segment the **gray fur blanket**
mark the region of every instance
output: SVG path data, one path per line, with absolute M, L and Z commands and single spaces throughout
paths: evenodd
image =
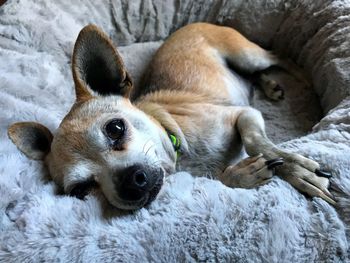
M 350 1 L 340 0 L 220 0 L 140 0 L 80 1 L 52 0 L 9 0 L 0 9 L 0 262 L 344 262 L 349 261 L 350 191 Z M 204 178 L 195 178 L 184 172 L 169 176 L 157 199 L 148 207 L 132 213 L 121 212 L 109 206 L 100 194 L 91 195 L 84 201 L 63 195 L 50 179 L 42 163 L 28 160 L 8 139 L 6 130 L 9 124 L 24 120 L 41 122 L 54 131 L 74 100 L 73 83 L 70 68 L 70 59 L 74 42 L 80 29 L 88 23 L 93 23 L 103 28 L 120 48 L 128 68 L 136 82 L 154 52 L 168 35 L 181 26 L 194 21 L 208 21 L 233 26 L 249 38 L 265 47 L 290 57 L 306 70 L 313 83 L 313 90 L 304 88 L 287 75 L 282 75 L 287 87 L 286 100 L 278 103 L 270 103 L 257 91 L 253 104 L 264 113 L 270 137 L 285 149 L 305 155 L 317 161 L 333 173 L 331 192 L 336 196 L 338 202 L 335 208 L 318 198 L 307 198 L 276 176 L 271 183 L 256 189 L 230 189 L 217 181 Z

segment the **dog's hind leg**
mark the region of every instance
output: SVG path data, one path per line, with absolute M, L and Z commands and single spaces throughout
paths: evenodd
M 226 59 L 229 63 L 231 67 L 244 73 L 252 75 L 254 80 L 262 89 L 267 97 L 276 101 L 284 99 L 284 93 L 283 84 L 279 83 L 278 80 L 271 75 L 271 67 L 276 66 L 282 68 L 292 75 L 306 86 L 310 86 L 309 82 L 301 70 L 291 60 L 283 60 L 253 43 L 249 47 L 245 47 L 238 52 L 227 55 Z
M 263 72 L 273 66 L 278 67 L 283 69 L 292 75 L 297 79 L 305 84 L 309 85 L 309 82 L 303 72 L 295 63 L 288 59 L 284 59 L 280 58 L 272 53 L 273 52 L 268 51 L 253 43 L 248 47 L 244 47 L 240 50 L 233 53 L 226 53 L 225 57 L 229 63 L 233 68 L 245 73 L 251 74 L 261 72 L 264 74 L 267 74 Z
M 247 107 L 242 110 L 237 119 L 236 125 L 247 153 L 251 156 L 262 154 L 265 159 L 269 160 L 279 158 L 283 158 L 284 164 L 280 166 L 276 167 L 276 173 L 292 185 L 299 190 L 312 196 L 320 197 L 332 204 L 336 204 L 332 196 L 327 189 L 329 185 L 329 180 L 330 174 L 321 170 L 318 163 L 295 153 L 290 153 L 280 149 L 271 142 L 266 136 L 263 119 L 260 112 L 250 107 Z
M 256 44 L 248 40 L 241 36 L 242 39 L 233 45 L 232 43 L 237 37 L 238 32 L 232 30 L 228 30 L 228 32 L 232 31 L 235 33 L 231 36 L 226 37 L 224 43 L 220 43 L 219 49 L 226 60 L 232 68 L 239 71 L 243 73 L 250 74 L 261 72 L 264 74 L 268 74 L 263 72 L 273 66 L 278 67 L 283 69 L 292 75 L 298 80 L 302 82 L 307 86 L 311 85 L 309 81 L 302 70 L 295 63 L 289 59 L 283 59 L 269 51 L 262 48 Z
M 261 83 L 266 91 L 265 85 L 269 90 L 272 85 L 271 84 L 266 84 L 266 78 L 271 79 L 266 72 L 262 72 L 270 67 L 275 66 L 283 69 L 308 86 L 310 85 L 308 80 L 302 71 L 295 63 L 288 59 L 283 59 L 269 51 L 250 41 L 234 29 L 229 27 L 216 27 L 214 31 L 211 24 L 202 28 L 205 29 L 204 33 L 211 45 L 218 50 L 221 55 L 233 69 L 243 73 L 250 74 L 261 72 Z M 277 94 L 273 94 L 269 91 L 268 97 L 271 94 L 273 99 L 278 98 L 278 91 Z M 276 84 L 274 88 L 279 84 Z

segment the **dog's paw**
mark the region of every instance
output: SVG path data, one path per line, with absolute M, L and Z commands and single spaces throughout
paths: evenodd
M 97 184 L 95 181 L 91 180 L 90 180 L 88 181 L 87 181 L 75 184 L 72 188 L 69 193 L 70 196 L 75 197 L 79 199 L 84 200 L 87 195 L 95 189 L 97 188 Z
M 271 78 L 270 77 L 270 76 L 265 74 L 261 74 L 260 79 L 260 84 L 266 96 L 271 99 L 275 101 L 283 100 L 284 99 L 284 95 L 285 93 L 283 87 L 276 81 Z
M 254 157 L 250 157 L 243 160 L 236 165 L 228 166 L 225 170 L 219 177 L 220 181 L 227 186 L 232 187 L 251 188 L 263 185 L 269 182 L 273 174 L 273 168 L 284 163 L 280 158 L 267 161 L 261 154 Z
M 276 168 L 276 174 L 278 175 L 288 182 L 300 191 L 305 193 L 312 197 L 319 197 L 323 199 L 334 206 L 336 203 L 332 195 L 328 190 L 329 184 L 330 173 L 320 169 L 320 165 L 316 162 L 302 156 L 298 154 L 291 153 L 287 153 L 283 152 L 281 155 L 285 161 L 283 166 Z

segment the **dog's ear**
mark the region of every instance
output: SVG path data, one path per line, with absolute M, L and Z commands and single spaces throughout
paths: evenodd
M 37 160 L 43 160 L 50 151 L 51 145 L 52 139 L 53 141 L 53 136 L 49 129 L 42 125 L 38 123 L 32 122 L 20 122 L 11 125 L 8 129 L 8 136 L 19 149 L 21 151 L 29 158 Z
M 129 98 L 132 87 L 132 82 L 130 77 L 126 70 L 121 57 L 109 38 L 97 27 L 93 25 L 88 25 L 81 30 L 75 44 L 73 53 L 72 64 L 72 69 L 75 86 L 77 101 L 83 100 L 91 98 L 95 94 L 103 96 L 110 95 L 120 95 Z

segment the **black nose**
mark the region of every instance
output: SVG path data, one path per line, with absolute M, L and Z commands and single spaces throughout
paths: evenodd
M 148 202 L 154 200 L 158 193 L 161 188 L 163 181 L 164 173 L 163 169 L 158 168 L 140 164 L 137 164 L 118 172 L 118 180 L 115 186 L 119 196 L 121 199 L 129 201 L 136 201 L 140 200 L 148 195 Z
M 150 187 L 150 177 L 148 174 L 141 166 L 136 165 L 128 168 L 121 172 L 122 176 L 121 183 L 119 189 L 119 193 L 121 198 L 126 200 L 135 201 L 140 199 L 146 195 Z

